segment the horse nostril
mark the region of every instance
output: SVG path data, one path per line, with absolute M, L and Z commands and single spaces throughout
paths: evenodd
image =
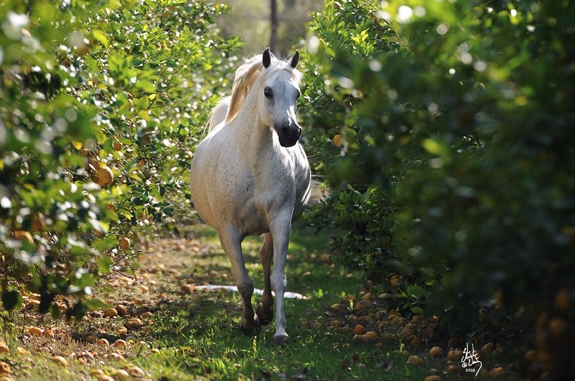
M 287 127 L 283 127 L 281 130 L 282 135 L 285 137 L 289 137 L 290 135 L 289 129 Z

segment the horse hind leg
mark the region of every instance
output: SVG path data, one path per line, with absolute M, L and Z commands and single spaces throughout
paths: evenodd
M 261 324 L 266 325 L 270 324 L 273 318 L 273 304 L 274 300 L 271 292 L 270 275 L 270 267 L 273 250 L 273 240 L 270 233 L 262 234 L 262 245 L 259 252 L 260 260 L 262 264 L 264 276 L 264 285 L 262 301 L 258 306 L 256 310 L 257 315 Z
M 258 316 L 255 313 L 251 301 L 254 289 L 253 283 L 247 272 L 241 250 L 241 240 L 238 234 L 232 229 L 219 233 L 220 241 L 231 263 L 232 275 L 243 301 L 243 308 L 241 324 L 241 328 L 244 333 L 248 335 L 254 335 L 260 332 L 261 326 Z

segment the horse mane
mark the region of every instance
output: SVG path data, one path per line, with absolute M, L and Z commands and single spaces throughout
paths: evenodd
M 225 119 L 226 124 L 231 122 L 238 115 L 244 104 L 248 94 L 256 81 L 262 73 L 271 73 L 277 68 L 281 67 L 290 73 L 298 84 L 301 79 L 301 74 L 298 70 L 291 68 L 288 62 L 278 59 L 272 54 L 271 56 L 272 60 L 269 67 L 265 69 L 262 62 L 262 54 L 258 54 L 248 59 L 236 70 L 231 97 L 227 97 L 221 100 L 219 104 L 214 109 L 212 116 L 216 116 L 223 107 L 227 106 L 227 113 Z M 210 121 L 210 130 L 213 128 Z
M 221 99 L 211 112 L 208 123 L 209 124 L 208 133 L 210 132 L 217 126 L 225 120 L 228 110 L 230 102 L 231 97 L 228 96 Z

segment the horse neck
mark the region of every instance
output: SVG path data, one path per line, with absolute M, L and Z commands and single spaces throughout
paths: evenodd
M 236 137 L 239 144 L 241 144 L 244 151 L 258 154 L 250 154 L 254 159 L 258 160 L 275 145 L 274 138 L 274 133 L 271 128 L 265 125 L 261 120 L 257 96 L 258 89 L 249 93 L 241 110 L 233 121 L 236 125 L 233 127 L 237 133 Z

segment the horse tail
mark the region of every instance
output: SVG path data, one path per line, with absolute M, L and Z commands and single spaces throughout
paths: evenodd
M 231 98 L 229 97 L 223 97 L 219 102 L 214 108 L 211 113 L 209 120 L 209 124 L 208 133 L 212 131 L 215 127 L 224 121 L 228 112 L 229 107 Z

